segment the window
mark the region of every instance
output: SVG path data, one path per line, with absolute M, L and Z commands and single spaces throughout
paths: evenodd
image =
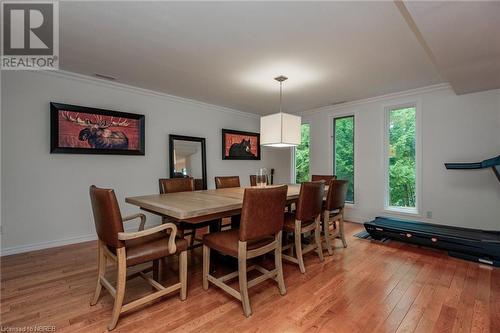
M 295 182 L 298 183 L 309 181 L 309 173 L 310 159 L 309 155 L 310 151 L 309 149 L 310 141 L 310 124 L 301 124 L 301 144 L 295 148 Z
M 417 210 L 417 187 L 416 132 L 416 106 L 404 106 L 406 107 L 390 108 L 387 110 L 386 151 L 387 160 L 386 167 L 387 177 L 386 208 L 392 210 L 401 210 L 415 213 Z
M 334 167 L 334 173 L 337 177 L 337 179 L 349 180 L 348 190 L 346 200 L 347 202 L 354 203 L 354 116 L 338 117 L 334 119 L 334 159 L 333 163 Z

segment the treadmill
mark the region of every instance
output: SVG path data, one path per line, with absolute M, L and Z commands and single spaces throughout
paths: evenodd
M 446 169 L 458 169 L 463 170 L 478 169 L 491 168 L 497 177 L 500 183 L 500 154 L 499 156 L 488 159 L 481 162 L 471 163 L 445 163 Z
M 468 228 L 455 227 L 414 221 L 408 221 L 385 217 L 377 217 L 372 221 L 364 223 L 365 228 L 372 238 L 377 239 L 388 238 L 424 246 L 445 250 L 451 256 L 495 266 L 500 268 L 500 230 L 491 231 Z M 477 169 L 492 168 L 500 183 L 500 154 L 499 156 L 475 163 L 445 163 L 446 169 Z M 499 217 L 499 227 L 500 225 L 500 215 Z

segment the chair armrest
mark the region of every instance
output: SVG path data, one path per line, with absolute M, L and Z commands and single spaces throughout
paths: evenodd
M 174 253 L 176 251 L 175 236 L 176 238 L 177 229 L 176 225 L 172 223 L 167 223 L 152 228 L 136 232 L 118 232 L 118 239 L 123 241 L 128 240 L 135 239 L 150 235 L 167 229 L 171 229 L 171 231 L 168 242 L 168 249 L 170 253 Z
M 140 231 L 144 230 L 145 225 L 146 221 L 146 217 L 145 215 L 141 213 L 136 213 L 138 214 L 135 214 L 122 218 L 122 221 L 125 222 L 133 220 L 137 218 L 140 218 L 141 220 L 138 231 Z

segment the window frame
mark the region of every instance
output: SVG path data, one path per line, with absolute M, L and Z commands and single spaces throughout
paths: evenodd
M 398 103 L 387 104 L 383 106 L 384 118 L 383 131 L 383 170 L 384 174 L 383 195 L 384 200 L 383 205 L 383 211 L 387 213 L 417 217 L 422 217 L 421 206 L 422 201 L 421 194 L 422 171 L 421 146 L 422 135 L 421 116 L 421 101 L 417 99 L 418 100 L 405 101 Z M 416 167 L 415 174 L 415 207 L 406 207 L 390 206 L 389 203 L 390 198 L 389 185 L 389 155 L 390 151 L 389 146 L 389 131 L 390 113 L 391 111 L 411 107 L 415 108 L 415 162 Z
M 336 175 L 336 144 L 335 140 L 336 128 L 336 120 L 340 119 L 351 118 L 353 119 L 353 135 L 352 139 L 353 149 L 353 177 L 354 181 L 353 188 L 353 201 L 346 201 L 346 205 L 347 204 L 354 206 L 356 202 L 356 186 L 355 188 L 356 182 L 356 160 L 357 162 L 356 155 L 357 149 L 356 144 L 357 140 L 356 121 L 357 117 L 356 117 L 355 113 L 348 113 L 342 114 L 334 115 L 330 117 L 330 122 L 332 127 L 331 136 L 331 148 L 332 160 L 331 158 L 332 164 L 332 170 L 331 174 Z

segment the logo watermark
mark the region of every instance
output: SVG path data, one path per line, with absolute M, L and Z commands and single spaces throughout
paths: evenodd
M 59 67 L 59 7 L 57 1 L 2 1 L 1 7 L 2 29 L 1 58 L 1 64 L 0 68 L 3 70 L 57 70 Z
M 0 332 L 56 332 L 56 326 L 52 325 L 35 325 L 31 326 L 0 326 Z

